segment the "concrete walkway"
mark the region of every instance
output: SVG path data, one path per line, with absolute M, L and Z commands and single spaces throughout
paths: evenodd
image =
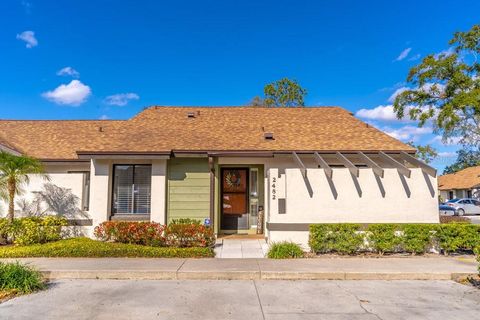
M 221 239 L 217 239 L 215 250 L 216 258 L 263 258 L 266 256 L 268 249 L 268 245 L 264 239 L 232 239 L 224 238 L 226 239 L 219 238 Z
M 480 290 L 450 281 L 263 281 L 259 280 L 241 281 L 212 281 L 178 280 L 168 281 L 94 280 L 57 280 L 50 284 L 48 289 L 34 294 L 18 297 L 0 304 L 0 319 L 11 320 L 47 319 L 52 320 L 104 320 L 158 319 L 187 320 L 244 320 L 371 320 L 440 319 L 471 320 L 478 319 L 480 312 Z
M 17 259 L 22 262 L 34 265 L 42 271 L 47 278 L 54 279 L 146 279 L 157 280 L 162 279 L 176 280 L 180 279 L 201 280 L 271 280 L 275 279 L 288 280 L 323 280 L 327 279 L 338 280 L 446 280 L 477 273 L 477 264 L 472 257 L 463 258 L 457 257 L 394 257 L 376 258 L 354 257 L 322 258 L 283 260 L 259 259 L 159 259 L 137 258 L 33 258 Z

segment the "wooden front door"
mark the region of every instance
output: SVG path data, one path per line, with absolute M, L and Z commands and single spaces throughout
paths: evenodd
M 222 168 L 221 173 L 222 180 L 221 181 L 221 228 L 224 230 L 244 230 L 249 229 L 248 223 L 249 193 L 248 168 Z

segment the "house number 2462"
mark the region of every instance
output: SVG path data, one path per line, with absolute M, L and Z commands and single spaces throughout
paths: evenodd
M 271 192 L 272 196 L 272 200 L 276 200 L 276 183 L 277 178 L 273 177 L 272 179 Z

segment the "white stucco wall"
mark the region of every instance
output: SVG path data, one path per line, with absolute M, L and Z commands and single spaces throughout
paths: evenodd
M 167 160 L 152 160 L 152 176 L 151 199 L 151 220 L 162 224 L 166 224 L 166 184 L 167 164 Z
M 45 175 L 29 175 L 29 183 L 21 187 L 24 192 L 16 197 L 15 204 L 15 213 L 17 217 L 24 216 L 31 214 L 37 215 L 44 214 L 59 214 L 63 215 L 68 219 L 89 219 L 89 212 L 83 210 L 82 203 L 83 198 L 88 195 L 83 195 L 84 173 L 90 171 L 90 167 L 88 163 L 73 163 L 71 164 L 45 164 Z M 63 212 L 57 212 L 48 206 L 45 200 L 39 201 L 40 205 L 37 210 L 36 206 L 32 205 L 38 197 L 39 192 L 43 193 L 51 199 L 59 198 L 55 207 Z M 61 188 L 61 193 L 53 194 L 48 192 L 45 187 L 48 183 L 55 186 Z M 8 208 L 7 203 L 2 201 L 0 205 L 0 210 L 1 216 L 6 216 Z M 84 228 L 77 228 L 76 232 L 85 232 Z M 22 208 L 23 204 L 31 205 L 30 208 Z M 27 213 L 31 210 L 36 212 Z
M 368 223 L 391 222 L 438 222 L 438 207 L 436 185 L 436 179 L 429 176 L 425 177 L 421 169 L 412 169 L 411 177 L 407 178 L 399 175 L 396 169 L 385 169 L 384 178 L 376 179 L 372 169 L 360 169 L 359 178 L 352 177 L 348 169 L 340 168 L 333 170 L 332 185 L 330 185 L 322 169 L 307 169 L 307 180 L 301 174 L 299 169 L 287 169 L 279 178 L 277 169 L 270 168 L 270 181 L 277 175 L 277 189 L 284 189 L 284 192 L 278 191 L 279 195 L 277 199 L 285 196 L 286 202 L 286 214 L 279 214 L 270 210 L 270 222 L 288 223 L 309 222 L 355 222 Z M 274 202 L 270 196 L 270 203 Z
M 68 189 L 72 194 L 78 198 L 77 208 L 82 211 L 83 183 L 83 174 L 78 171 L 89 171 L 90 169 L 87 164 L 75 164 L 73 165 L 45 165 L 45 175 L 42 176 L 38 175 L 29 175 L 29 183 L 21 187 L 23 188 L 24 193 L 16 197 L 16 214 L 22 215 L 21 209 L 18 204 L 23 200 L 30 202 L 35 199 L 35 192 L 44 191 L 44 185 L 48 183 L 59 187 Z M 8 209 L 7 203 L 3 201 L 0 201 L 0 212 L 2 216 L 5 216 Z M 49 211 L 43 205 L 41 209 Z
M 90 236 L 93 236 L 93 228 L 102 222 L 108 220 L 110 212 L 111 186 L 110 187 L 111 175 L 111 162 L 108 160 L 91 160 L 90 181 L 90 216 L 94 225 L 90 229 Z
M 439 223 L 437 179 L 426 174 L 419 168 L 412 168 L 410 178 L 400 175 L 396 169 L 378 159 L 374 160 L 384 168 L 384 178 L 376 177 L 370 168 L 360 168 L 360 173 L 358 178 L 353 177 L 347 168 L 333 168 L 333 176 L 330 184 L 323 170 L 318 167 L 311 157 L 301 157 L 307 168 L 307 180 L 302 177 L 300 169 L 289 156 L 282 158 L 219 158 L 219 164 L 263 164 L 265 168 L 265 202 L 266 222 L 272 223 L 295 224 L 347 222 L 370 223 Z M 266 235 L 270 241 L 290 240 L 306 246 L 308 239 L 308 231 L 271 231 L 267 230 Z M 286 203 L 286 214 L 278 214 L 278 199 L 284 198 Z M 273 199 L 272 184 L 275 176 L 275 199 Z M 334 163 L 335 159 L 328 159 L 329 163 Z

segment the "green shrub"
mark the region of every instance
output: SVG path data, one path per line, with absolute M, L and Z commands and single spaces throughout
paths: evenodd
M 405 251 L 409 253 L 418 254 L 422 254 L 427 252 L 428 248 L 432 246 L 432 238 L 437 225 L 425 224 L 406 224 L 401 227 L 402 235 L 402 246 Z
M 60 240 L 62 237 L 62 227 L 68 224 L 65 218 L 53 216 L 47 216 L 45 217 L 36 217 L 18 218 L 11 222 L 4 218 L 0 223 L 0 232 L 7 241 L 12 242 L 17 245 L 28 245 L 38 243 L 43 243 Z
M 361 247 L 364 241 L 364 236 L 359 232 L 360 228 L 360 224 L 346 224 L 341 223 L 339 224 L 315 224 L 310 226 L 310 233 L 309 244 L 313 252 L 318 253 L 336 252 L 342 254 L 352 254 L 358 251 Z
M 459 223 L 451 223 L 447 224 L 441 224 L 437 226 L 436 238 L 438 239 L 439 245 L 445 254 L 449 254 L 458 250 L 472 250 L 480 244 L 480 226 L 478 225 Z
M 30 293 L 37 290 L 43 289 L 45 285 L 44 284 L 40 273 L 29 266 L 23 265 L 17 262 L 13 263 L 6 263 L 0 262 L 0 290 L 12 290 L 18 293 Z
M 300 258 L 304 256 L 304 252 L 298 244 L 292 242 L 284 241 L 282 242 L 272 243 L 268 252 L 268 258 L 275 259 L 281 259 Z
M 401 239 L 396 233 L 398 229 L 398 225 L 392 224 L 370 224 L 367 229 L 367 238 L 369 247 L 382 255 L 387 252 L 393 252 L 397 251 L 399 246 L 401 242 Z
M 0 258 L 44 257 L 141 257 L 164 258 L 193 258 L 214 257 L 213 249 L 209 248 L 184 248 L 162 247 L 154 247 L 141 245 L 106 242 L 98 241 L 87 238 L 72 238 L 43 244 L 36 244 L 28 246 L 8 246 L 0 247 Z
M 449 223 L 447 224 L 407 224 L 402 226 L 391 224 L 375 224 L 371 225 L 367 228 L 366 235 L 363 235 L 359 232 L 360 228 L 358 224 L 315 224 L 310 226 L 310 235 L 309 244 L 313 252 L 318 253 L 323 253 L 332 252 L 353 254 L 361 250 L 365 237 L 368 243 L 367 247 L 372 249 L 379 253 L 390 252 L 400 249 L 411 253 L 423 253 L 427 251 L 429 247 L 435 244 L 446 254 L 461 250 L 466 251 L 471 251 L 478 246 L 480 246 L 480 225 L 476 225 L 463 223 Z M 397 231 L 403 231 L 397 234 Z

